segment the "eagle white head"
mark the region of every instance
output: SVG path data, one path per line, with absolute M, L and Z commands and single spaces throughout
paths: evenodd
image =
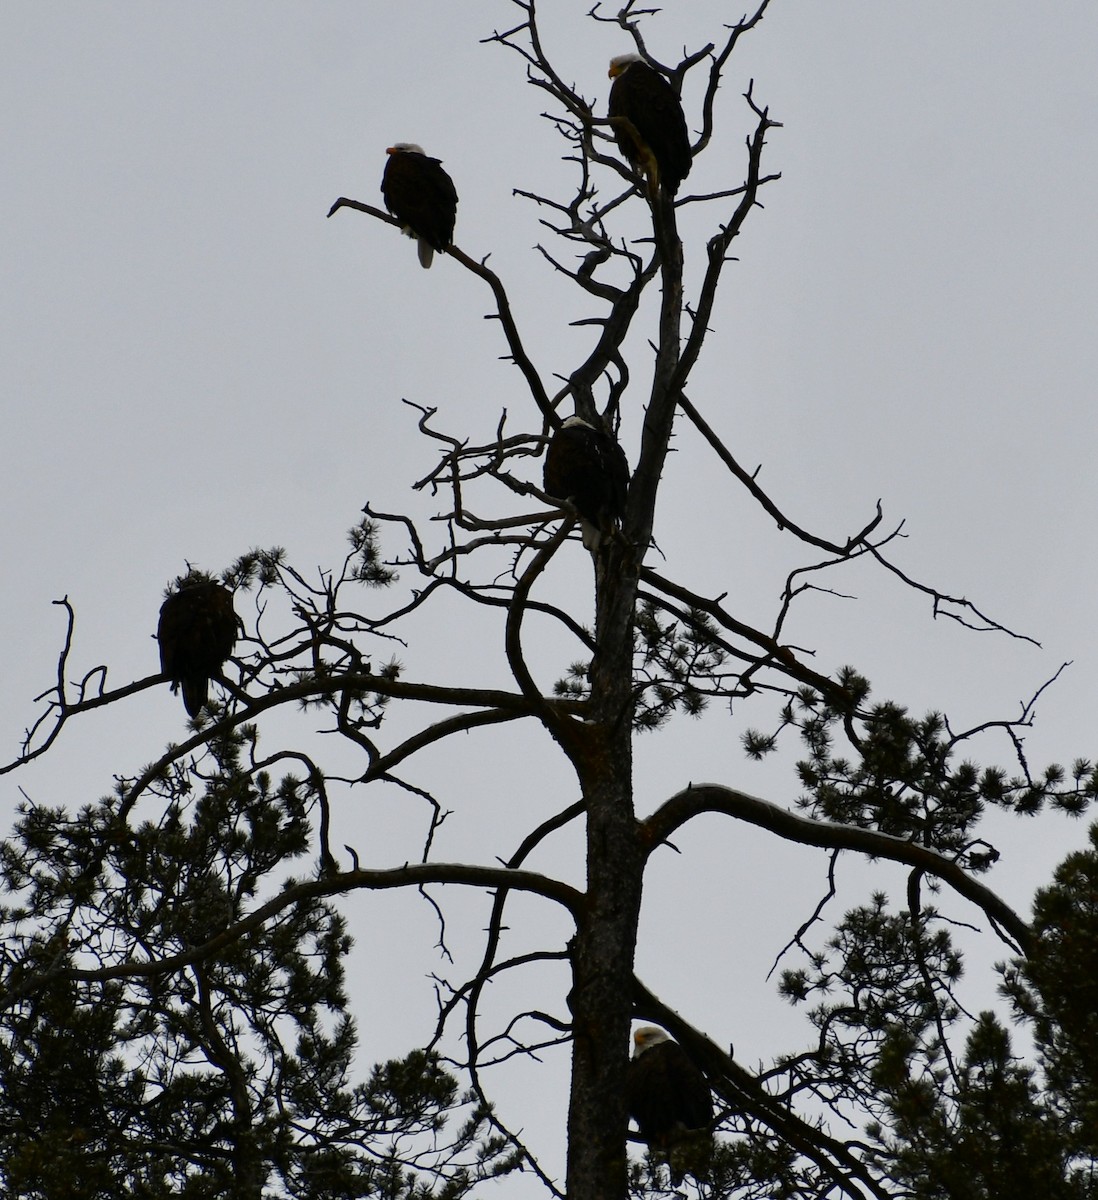
M 626 70 L 626 68 L 634 63 L 643 61 L 640 55 L 635 52 L 619 55 L 611 59 L 608 74 L 611 79 L 615 78 Z
M 645 1026 L 637 1029 L 633 1036 L 634 1047 L 633 1058 L 638 1058 L 646 1051 L 657 1045 L 671 1040 L 663 1029 L 653 1026 Z
M 402 152 L 410 153 L 425 154 L 424 149 L 417 143 L 399 142 L 387 148 L 386 153 L 390 154 Z

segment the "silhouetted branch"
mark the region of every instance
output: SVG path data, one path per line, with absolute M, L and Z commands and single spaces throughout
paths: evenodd
M 817 537 L 800 527 L 783 514 L 750 474 L 739 464 L 698 411 L 685 395 L 680 395 L 679 406 L 732 473 L 748 490 L 766 512 L 773 517 L 781 530 L 787 530 L 803 541 L 840 556 L 849 555 L 853 549 L 863 545 L 882 520 L 881 504 L 878 500 L 876 515 L 857 533 L 853 535 L 842 545 Z
M 649 853 L 689 820 L 703 812 L 719 812 L 773 832 L 788 841 L 830 849 L 843 849 L 916 867 L 936 877 L 983 910 L 995 926 L 1005 929 L 1022 952 L 1029 953 L 1033 942 L 1029 927 L 993 890 L 978 882 L 954 861 L 923 845 L 874 830 L 804 818 L 776 805 L 720 784 L 693 784 L 669 799 L 643 824 L 643 837 Z
M 768 130 L 781 124 L 770 119 L 767 110 L 757 108 L 752 98 L 752 90 L 750 86 L 745 97 L 759 119 L 754 133 L 748 140 L 748 169 L 742 197 L 726 225 L 707 244 L 708 264 L 695 308 L 691 331 L 684 345 L 673 386 L 680 395 L 685 390 L 692 369 L 700 353 L 707 333 L 719 282 L 730 244 L 739 233 L 748 215 L 757 202 L 758 192 L 763 183 L 761 160 Z M 781 178 L 773 175 L 769 179 Z
M 168 956 L 140 961 L 127 961 L 99 968 L 67 967 L 28 976 L 0 996 L 0 1009 L 10 1007 L 13 1003 L 59 979 L 99 981 L 150 977 L 165 974 L 215 957 L 237 941 L 259 929 L 287 908 L 358 890 L 386 890 L 435 884 L 522 891 L 554 901 L 578 919 L 583 911 L 583 895 L 566 884 L 532 871 L 435 862 L 406 865 L 388 869 L 356 869 L 337 873 L 320 879 L 290 884 L 270 900 L 202 944 Z
M 448 254 L 489 285 L 496 303 L 496 312 L 492 317 L 500 321 L 510 352 L 510 357 L 523 374 L 533 399 L 547 419 L 552 423 L 554 416 L 539 375 L 525 349 L 511 310 L 509 299 L 503 284 L 497 275 L 488 268 L 485 261 L 477 262 L 453 244 L 447 250 Z M 329 218 L 341 208 L 351 208 L 398 227 L 400 223 L 376 207 L 340 196 L 327 213 Z
M 884 557 L 873 547 L 867 545 L 867 550 L 884 568 L 892 573 L 913 589 L 931 597 L 933 601 L 933 617 L 941 615 L 977 632 L 1002 632 L 1015 639 L 1028 642 L 1040 649 L 1041 643 L 1028 635 L 1018 633 L 987 616 L 971 602 L 964 598 L 955 597 L 912 579 Z M 951 612 L 947 606 L 951 606 L 971 614 L 981 624 L 974 624 L 966 619 L 958 612 Z
M 849 706 L 849 699 L 841 688 L 832 680 L 814 671 L 800 663 L 789 648 L 778 643 L 770 636 L 739 621 L 724 609 L 718 600 L 708 599 L 669 580 L 647 567 L 641 567 L 640 579 L 663 593 L 705 613 L 723 627 L 760 647 L 768 656 L 771 665 L 803 683 L 808 684 L 841 708 Z

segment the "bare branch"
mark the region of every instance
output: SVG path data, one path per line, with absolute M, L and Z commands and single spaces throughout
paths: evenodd
M 866 540 L 876 529 L 882 518 L 881 504 L 878 500 L 876 515 L 857 533 L 853 535 L 842 545 L 825 540 L 807 532 L 784 515 L 756 482 L 754 476 L 746 471 L 735 459 L 698 411 L 685 395 L 680 395 L 679 406 L 718 455 L 721 460 L 759 503 L 767 513 L 773 517 L 781 530 L 787 530 L 803 541 L 840 556 L 846 556 L 856 547 L 864 544 Z
M 1041 643 L 1028 635 L 1018 633 L 987 616 L 969 600 L 952 596 L 912 579 L 890 562 L 873 547 L 867 545 L 867 551 L 884 567 L 914 589 L 932 597 L 934 618 L 942 615 L 976 632 L 1002 632 L 1015 639 L 1028 642 L 1040 648 Z M 980 624 L 974 624 L 963 617 L 960 612 L 950 611 L 950 606 L 971 614 Z
M 59 978 L 100 981 L 161 975 L 215 957 L 238 940 L 259 930 L 266 922 L 288 908 L 322 898 L 362 890 L 383 890 L 439 884 L 522 891 L 554 901 L 578 919 L 584 910 L 583 895 L 570 886 L 541 874 L 528 871 L 450 863 L 421 863 L 386 869 L 357 868 L 318 879 L 292 884 L 244 918 L 202 944 L 165 958 L 125 962 L 98 968 L 66 967 L 29 976 L 0 997 L 0 1008 L 5 1008 Z
M 983 910 L 995 927 L 1006 930 L 1022 953 L 1030 953 L 1033 938 L 1028 925 L 996 893 L 973 878 L 955 862 L 920 844 L 870 829 L 813 820 L 727 786 L 715 784 L 693 784 L 668 800 L 643 824 L 642 835 L 649 854 L 689 820 L 703 812 L 719 812 L 773 832 L 784 839 L 806 845 L 855 851 L 873 858 L 882 858 L 922 869 L 941 880 Z
M 455 245 L 451 245 L 446 252 L 489 285 L 496 302 L 494 318 L 500 321 L 510 352 L 510 358 L 519 368 L 525 378 L 532 397 L 548 421 L 554 422 L 554 415 L 538 373 L 526 352 L 511 310 L 508 296 L 502 282 L 496 274 L 488 268 L 485 261 L 476 262 Z M 341 196 L 332 206 L 327 215 L 330 217 L 341 208 L 351 208 L 398 227 L 400 223 L 376 207 Z
M 842 707 L 849 707 L 850 701 L 843 689 L 833 681 L 800 663 L 789 648 L 778 643 L 771 637 L 737 620 L 728 613 L 717 600 L 710 600 L 676 584 L 647 567 L 641 567 L 640 579 L 660 591 L 709 615 L 723 627 L 756 644 L 766 652 L 775 667 L 783 670 L 792 677 L 815 688 L 832 702 Z

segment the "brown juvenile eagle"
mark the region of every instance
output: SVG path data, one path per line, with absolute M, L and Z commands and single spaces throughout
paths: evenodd
M 173 693 L 181 688 L 187 713 L 194 719 L 208 699 L 209 680 L 218 673 L 235 646 L 239 623 L 233 605 L 232 592 L 203 572 L 192 571 L 178 579 L 161 607 L 157 634 L 162 670 L 170 680 Z

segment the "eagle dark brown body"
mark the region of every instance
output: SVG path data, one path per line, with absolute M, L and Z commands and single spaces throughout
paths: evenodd
M 565 420 L 550 442 L 544 462 L 544 491 L 554 499 L 571 502 L 581 518 L 584 546 L 593 551 L 624 515 L 629 469 L 624 453 L 614 438 L 604 430 L 596 428 L 576 415 Z
M 630 1063 L 627 1084 L 628 1111 L 648 1145 L 657 1148 L 666 1147 L 684 1134 L 707 1129 L 713 1120 L 712 1096 L 705 1076 L 680 1045 L 656 1027 L 643 1027 L 634 1034 L 635 1053 Z
M 618 146 L 623 156 L 649 178 L 653 191 L 659 189 L 672 198 L 692 167 L 692 154 L 687 126 L 681 103 L 674 89 L 664 76 L 636 55 L 623 55 L 611 61 L 610 76 L 614 81 L 610 90 L 608 113 Z
M 161 607 L 157 636 L 160 648 L 161 668 L 171 681 L 173 693 L 181 688 L 187 713 L 194 719 L 208 699 L 209 680 L 218 674 L 235 646 L 239 624 L 233 605 L 232 592 L 211 578 L 197 572 L 180 579 Z
M 443 168 L 439 159 L 427 156 L 419 146 L 412 143 L 399 143 L 387 149 L 388 159 L 383 175 L 381 190 L 387 209 L 400 223 L 405 233 L 418 239 L 420 265 L 429 268 L 435 251 L 445 252 L 452 244 L 458 198 L 452 179 Z
M 636 1123 L 653 1156 L 667 1163 L 672 1183 L 677 1187 L 687 1172 L 701 1179 L 709 1172 L 714 1147 L 712 1095 L 706 1078 L 681 1045 L 670 1039 L 662 1029 L 646 1025 L 634 1033 L 634 1055 L 628 1069 L 626 1098 L 629 1115 Z

